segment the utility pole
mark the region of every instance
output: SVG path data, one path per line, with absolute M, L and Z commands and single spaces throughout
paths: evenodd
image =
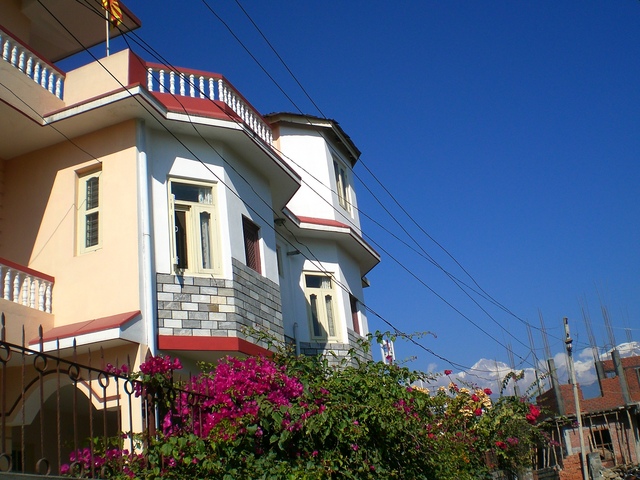
M 572 354 L 572 340 L 569 329 L 568 320 L 565 316 L 564 320 L 565 341 L 568 360 L 570 379 L 573 386 L 573 391 L 576 413 L 578 424 L 581 455 L 581 461 L 583 476 L 583 480 L 589 480 L 587 465 L 586 452 L 583 431 L 583 427 L 580 406 L 577 381 L 575 374 L 574 364 Z

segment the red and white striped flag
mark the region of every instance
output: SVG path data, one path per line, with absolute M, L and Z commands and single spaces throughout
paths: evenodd
M 109 15 L 109 19 L 113 26 L 116 27 L 122 23 L 123 16 L 121 8 L 118 0 L 102 0 L 102 5 L 108 14 Z

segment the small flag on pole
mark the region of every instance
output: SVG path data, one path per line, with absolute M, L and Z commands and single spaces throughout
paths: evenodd
M 122 23 L 123 16 L 121 8 L 118 0 L 102 0 L 102 7 L 106 10 L 108 18 L 112 25 L 116 27 Z

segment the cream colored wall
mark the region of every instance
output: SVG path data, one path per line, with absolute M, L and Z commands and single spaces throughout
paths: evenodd
M 77 146 L 65 141 L 55 146 L 5 162 L 5 185 L 4 208 L 6 225 L 10 225 L 11 233 L 5 236 L 0 256 L 55 277 L 53 292 L 53 311 L 57 326 L 140 309 L 139 290 L 138 235 L 135 130 L 135 122 L 131 121 L 72 140 Z M 100 210 L 101 248 L 79 256 L 76 246 L 76 220 L 77 170 L 100 165 L 91 155 L 102 162 Z
M 65 79 L 65 86 L 64 101 L 67 106 L 98 96 L 117 89 L 121 89 L 123 85 L 128 85 L 130 50 L 123 50 L 110 56 L 68 72 Z
M 2 23 L 12 34 L 17 36 L 25 42 L 29 42 L 29 37 L 30 21 L 21 13 L 21 4 L 20 0 L 2 0 L 0 3 L 0 19 L 2 19 Z

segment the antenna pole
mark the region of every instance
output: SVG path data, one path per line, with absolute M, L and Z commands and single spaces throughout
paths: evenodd
M 572 340 L 569 329 L 568 320 L 565 316 L 564 320 L 565 342 L 568 359 L 568 363 L 571 382 L 573 386 L 573 393 L 574 397 L 577 421 L 578 421 L 579 435 L 581 455 L 581 460 L 583 476 L 583 480 L 589 480 L 587 467 L 585 441 L 584 441 L 582 417 L 580 408 L 578 388 L 575 374 L 574 363 L 572 353 Z

